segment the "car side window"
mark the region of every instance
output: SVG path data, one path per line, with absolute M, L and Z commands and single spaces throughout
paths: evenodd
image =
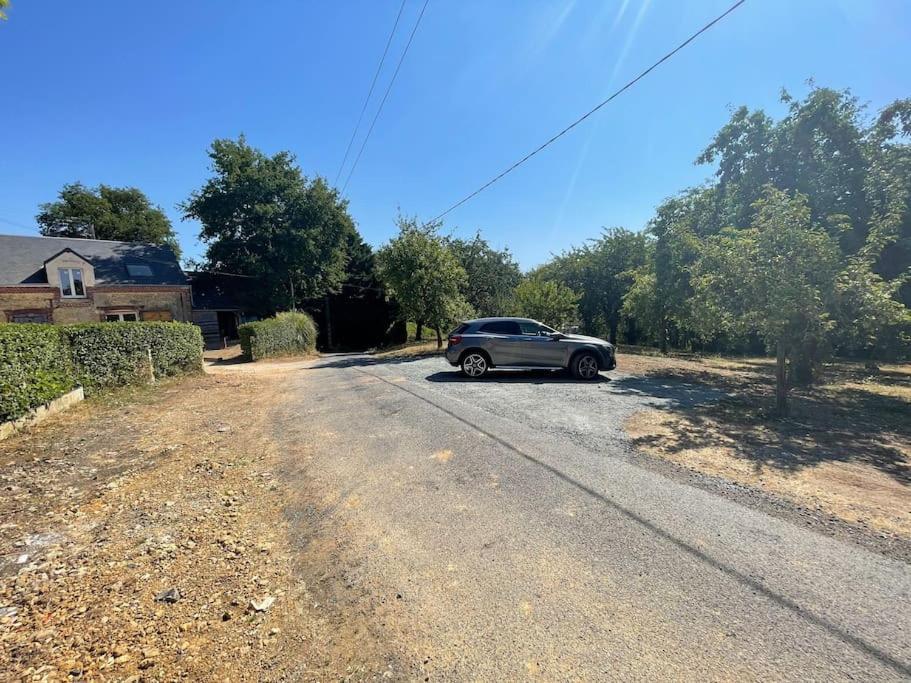
M 536 323 L 530 322 L 522 322 L 518 323 L 521 330 L 521 334 L 529 336 L 536 336 L 542 333 L 545 329 L 540 325 Z
M 480 328 L 480 332 L 485 333 L 513 335 L 518 335 L 522 333 L 519 326 L 515 321 L 493 321 L 495 322 L 486 323 Z

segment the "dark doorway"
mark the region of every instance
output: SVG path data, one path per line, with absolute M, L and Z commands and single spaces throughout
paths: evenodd
M 220 339 L 229 339 L 233 340 L 238 338 L 237 314 L 232 311 L 218 311 L 217 314 Z

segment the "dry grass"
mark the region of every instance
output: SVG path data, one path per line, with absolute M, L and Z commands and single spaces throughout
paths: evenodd
M 791 418 L 783 420 L 772 416 L 773 367 L 770 359 L 670 358 L 630 355 L 621 357 L 621 370 L 697 383 L 721 389 L 727 397 L 719 401 L 685 408 L 677 406 L 640 412 L 628 421 L 627 428 L 637 447 L 691 469 L 755 487 L 809 508 L 882 533 L 911 537 L 911 365 L 888 365 L 871 375 L 861 364 L 841 363 L 828 366 L 818 387 L 793 390 Z
M 375 358 L 386 358 L 413 357 L 436 355 L 444 353 L 446 348 L 445 341 L 443 346 L 438 348 L 436 340 L 412 342 L 397 346 L 384 349 L 374 354 Z

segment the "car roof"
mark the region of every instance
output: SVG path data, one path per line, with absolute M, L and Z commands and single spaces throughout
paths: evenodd
M 485 318 L 478 318 L 464 321 L 464 324 L 474 325 L 475 324 L 482 324 L 492 322 L 504 321 L 521 322 L 531 322 L 541 324 L 532 319 L 519 317 L 487 317 Z

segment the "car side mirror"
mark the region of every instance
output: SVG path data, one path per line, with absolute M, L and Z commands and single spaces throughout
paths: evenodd
M 565 335 L 559 332 L 551 332 L 553 333 L 548 333 L 548 336 L 554 341 L 558 341 L 565 338 Z

